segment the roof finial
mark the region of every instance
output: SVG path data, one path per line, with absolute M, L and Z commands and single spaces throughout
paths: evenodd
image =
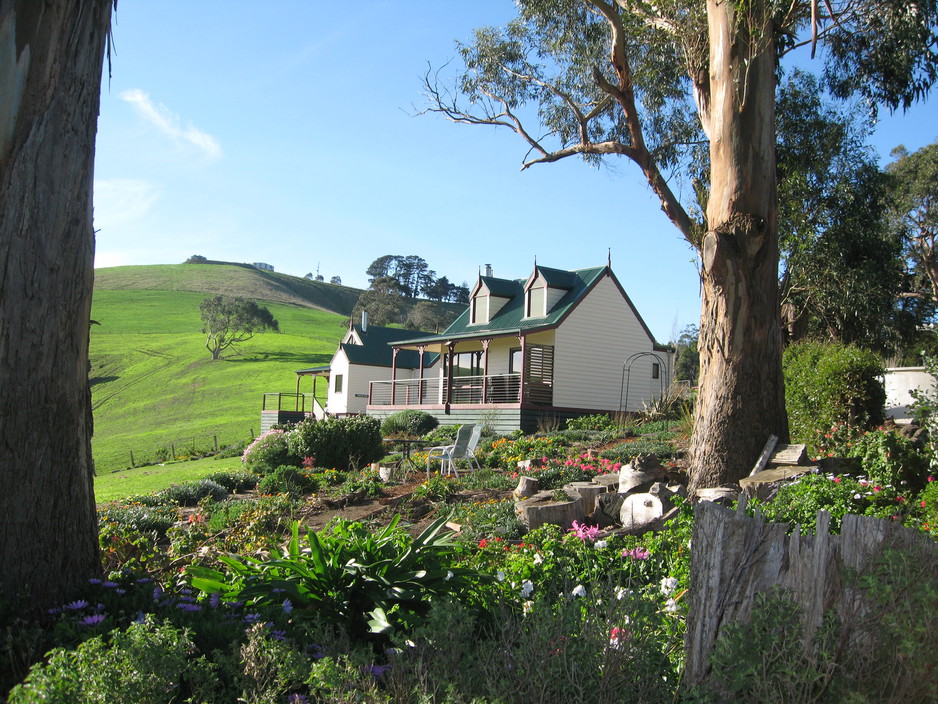
M 608 248 L 607 257 L 607 265 L 611 270 L 611 247 Z

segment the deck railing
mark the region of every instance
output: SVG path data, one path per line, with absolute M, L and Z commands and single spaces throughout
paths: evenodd
M 313 394 L 299 393 L 268 392 L 263 395 L 262 411 L 285 411 L 311 415 L 318 419 L 325 417 L 325 410 Z
M 448 395 L 449 385 L 447 380 L 437 377 L 420 380 L 416 379 L 389 381 L 376 381 L 370 383 L 369 405 L 375 406 L 396 405 L 417 406 L 449 403 L 456 404 L 483 404 L 516 403 L 520 401 L 521 377 L 517 374 L 500 374 L 496 375 L 462 376 L 454 377 L 452 385 L 452 393 Z

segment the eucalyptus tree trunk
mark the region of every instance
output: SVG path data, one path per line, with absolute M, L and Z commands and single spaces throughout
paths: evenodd
M 710 139 L 711 187 L 707 208 L 707 230 L 701 246 L 702 274 L 702 309 L 699 341 L 700 377 L 695 427 L 691 441 L 691 489 L 714 486 L 746 476 L 771 433 L 786 441 L 788 436 L 781 365 L 781 343 L 777 273 L 778 262 L 777 207 L 775 163 L 775 78 L 771 20 L 762 0 L 732 3 L 721 0 L 708 0 L 709 40 L 709 90 L 700 105 L 702 121 Z
M 103 59 L 113 0 L 0 0 L 0 478 L 0 589 L 10 595 L 26 591 L 33 607 L 40 608 L 65 597 L 77 586 L 100 571 L 91 450 L 92 421 L 88 375 L 88 350 L 93 271 L 92 187 L 94 152 Z

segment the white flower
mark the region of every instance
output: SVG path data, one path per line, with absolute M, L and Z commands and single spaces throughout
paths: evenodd
M 586 597 L 586 589 L 582 585 L 578 585 L 572 590 L 571 595 L 574 597 Z
M 669 598 L 666 602 L 664 607 L 666 612 L 678 612 L 678 606 L 676 602 L 673 598 Z
M 454 573 L 450 570 L 448 570 L 445 578 L 445 582 L 450 580 L 454 577 Z
M 539 553 L 535 553 L 533 560 L 533 563 L 536 565 L 543 563 L 543 558 Z
M 853 498 L 856 500 L 862 499 L 861 498 L 861 494 L 857 493 L 855 493 Z
M 593 545 L 597 549 L 603 549 L 607 547 L 608 545 L 608 541 L 604 540 L 599 540 Z
M 622 600 L 627 596 L 631 595 L 632 591 L 633 590 L 621 587 L 616 587 L 614 594 L 617 600 Z
M 524 614 L 530 613 L 533 607 L 534 603 L 533 601 L 525 601 L 522 605 Z
M 532 582 L 530 580 L 526 580 L 522 583 L 520 593 L 523 598 L 528 598 L 533 592 L 534 587 Z
M 677 587 L 679 583 L 677 579 L 673 577 L 666 577 L 661 579 L 660 584 L 661 591 L 663 595 L 667 596 L 671 594 Z
M 499 582 L 506 580 L 505 579 L 505 575 L 504 571 L 500 570 L 496 573 L 496 577 Z

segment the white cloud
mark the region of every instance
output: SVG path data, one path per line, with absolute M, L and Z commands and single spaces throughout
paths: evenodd
M 153 103 L 148 94 L 140 89 L 132 89 L 121 92 L 121 98 L 132 105 L 137 112 L 146 120 L 175 141 L 187 143 L 196 147 L 211 160 L 219 159 L 222 155 L 222 150 L 217 140 L 211 135 L 198 129 L 190 123 L 184 128 L 179 116 L 174 113 L 161 103 Z
M 94 183 L 94 225 L 96 229 L 116 228 L 142 219 L 147 215 L 160 194 L 159 186 L 149 181 L 138 179 L 97 179 Z

